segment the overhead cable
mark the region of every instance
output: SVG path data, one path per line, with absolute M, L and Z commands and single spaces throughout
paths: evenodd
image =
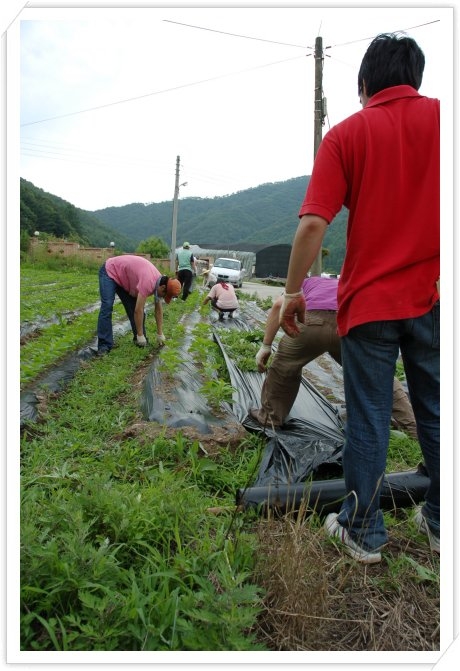
M 302 55 L 280 60 L 225 74 L 198 81 L 180 85 L 166 89 L 112 102 L 89 108 L 77 111 L 59 115 L 21 124 L 21 127 L 29 126 L 67 117 L 94 111 L 145 98 L 170 92 L 177 90 L 194 86 L 240 74 L 277 65 L 305 57 Z

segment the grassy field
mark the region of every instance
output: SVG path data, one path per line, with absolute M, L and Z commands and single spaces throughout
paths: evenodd
M 119 337 L 110 355 L 85 362 L 71 382 L 57 395 L 42 389 L 39 421 L 27 423 L 21 433 L 21 649 L 27 651 L 430 651 L 439 649 L 439 559 L 430 553 L 425 537 L 418 534 L 412 522 L 412 510 L 394 510 L 385 514 L 391 540 L 380 565 L 362 567 L 341 553 L 332 541 L 325 538 L 317 515 L 306 509 L 280 517 L 235 511 L 235 490 L 252 482 L 264 446 L 262 438 L 249 434 L 209 451 L 179 429 L 172 433 L 145 421 L 139 407 L 142 382 L 158 351 L 133 347 L 131 335 Z M 29 321 L 61 315 L 57 328 L 47 323 L 21 345 L 21 384 L 25 390 L 66 353 L 95 337 L 96 313 L 82 313 L 82 318 L 66 317 L 65 312 L 82 310 L 97 299 L 97 274 L 83 269 L 60 271 L 24 266 L 21 280 L 24 305 L 20 320 Z M 228 381 L 217 347 L 212 344 L 207 310 L 200 306 L 202 296 L 195 290 L 186 302 L 176 301 L 164 309 L 164 331 L 169 343 L 161 355 L 166 373 L 178 366 L 177 353 L 187 335 L 180 326 L 188 312 L 201 315 L 188 348 L 202 364 L 203 374 L 212 369 L 213 377 L 203 384 L 202 393 L 214 399 L 216 414 L 228 396 Z M 391 439 L 389 471 L 413 469 L 421 459 L 418 443 L 396 433 Z M 240 364 L 250 366 L 257 347 L 246 345 L 243 353 L 235 352 Z

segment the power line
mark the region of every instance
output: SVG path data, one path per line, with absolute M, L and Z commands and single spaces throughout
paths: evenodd
M 374 39 L 375 35 L 371 37 L 362 38 L 348 42 L 331 45 L 324 47 L 324 49 L 328 49 L 356 44 L 360 42 L 367 41 Z M 432 21 L 398 30 L 394 31 L 388 31 L 394 33 L 404 33 L 410 30 L 414 30 L 418 28 L 424 27 L 439 22 L 439 19 Z M 323 54 L 328 56 L 335 62 L 340 63 L 348 67 L 355 67 L 354 64 L 347 63 L 338 59 L 334 56 Z M 328 124 L 330 129 L 330 121 L 329 116 L 330 115 L 326 114 Z
M 158 161 L 154 161 L 140 157 L 109 153 L 107 154 L 98 153 L 77 149 L 71 145 L 66 145 L 54 143 L 23 141 L 21 148 L 21 155 L 36 158 L 51 160 L 58 160 L 76 164 L 81 163 L 98 166 L 105 165 L 118 165 L 144 166 L 157 172 L 161 173 L 165 173 L 169 171 L 169 163 Z
M 162 21 L 187 27 L 230 36 L 257 41 L 280 45 L 313 50 L 314 47 L 283 42 L 234 33 L 214 29 L 165 19 Z M 373 39 L 376 35 L 369 37 L 361 38 L 347 42 L 330 45 L 323 48 L 327 49 L 335 47 L 346 46 Z M 439 22 L 439 19 L 432 21 L 391 32 L 405 32 L 409 30 L 412 30 Z M 320 27 L 318 30 L 318 35 L 319 33 Z M 321 21 L 320 28 L 322 23 Z
M 136 156 L 129 156 L 117 153 L 97 153 L 83 150 L 73 145 L 68 145 L 61 143 L 31 140 L 25 138 L 21 143 L 21 155 L 46 160 L 55 160 L 78 164 L 83 164 L 98 166 L 128 165 L 141 168 L 146 168 L 158 174 L 171 174 L 171 167 L 168 161 L 155 161 Z M 215 184 L 223 184 L 234 181 L 240 174 L 234 173 L 217 172 L 213 169 L 209 171 L 194 167 L 193 164 L 186 164 L 181 166 L 184 174 L 191 181 L 198 181 Z M 251 173 L 246 171 L 244 177 L 252 177 Z
M 327 49 L 355 44 L 360 42 L 374 39 L 375 35 L 374 36 L 362 38 L 355 40 L 347 42 L 326 46 L 325 49 Z M 438 19 L 422 24 L 402 29 L 395 31 L 390 31 L 395 33 L 405 32 L 409 30 L 412 30 L 432 24 L 441 21 Z
M 247 39 L 280 45 L 284 46 L 288 46 L 305 49 L 313 49 L 313 47 L 302 45 L 288 43 L 261 38 L 239 34 L 208 28 L 201 26 L 192 25 L 166 19 L 162 21 L 174 24 L 197 29 L 226 35 L 240 38 Z
M 160 95 L 174 91 L 195 86 L 228 77 L 287 62 L 298 59 L 305 56 L 299 56 L 273 62 L 229 73 L 223 74 L 218 76 L 149 93 L 80 110 L 21 124 L 21 127 L 24 127 L 86 113 L 91 112 L 157 95 Z M 305 49 L 313 49 L 313 47 L 288 43 L 260 38 L 222 31 L 164 19 L 164 21 L 170 23 L 221 34 L 225 34 L 229 36 L 275 44 Z M 326 46 L 324 49 L 328 49 L 342 46 L 346 46 L 368 40 L 373 38 L 367 37 L 344 43 Z M 440 19 L 403 29 L 395 32 L 403 32 L 430 25 L 439 21 Z
M 272 62 L 233 72 L 220 75 L 206 79 L 181 85 L 174 87 L 117 101 L 77 111 L 59 115 L 21 124 L 21 128 L 58 119 L 64 118 L 98 110 L 154 96 L 214 81 L 228 77 L 233 76 L 276 65 L 306 57 L 302 55 Z

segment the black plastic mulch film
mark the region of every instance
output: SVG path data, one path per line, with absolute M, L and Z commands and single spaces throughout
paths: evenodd
M 199 391 L 201 384 L 196 365 L 188 351 L 187 343 L 181 353 L 181 368 L 168 402 L 154 390 L 162 387 L 160 361 L 153 364 L 146 379 L 143 409 L 145 418 L 173 427 L 193 426 L 202 433 L 209 433 L 213 424 L 225 425 L 230 414 L 249 432 L 263 433 L 267 440 L 255 481 L 248 486 L 240 487 L 236 493 L 236 503 L 244 508 L 275 508 L 281 512 L 298 509 L 302 501 L 321 514 L 339 510 L 345 491 L 341 459 L 344 437 L 344 425 L 339 412 L 307 379 L 303 378 L 297 398 L 283 427 L 275 430 L 269 426 L 262 427 L 249 416 L 250 407 L 259 407 L 264 374 L 242 371 L 230 357 L 219 335 L 221 328 L 251 329 L 241 312 L 237 318 L 214 323 L 213 337 L 222 352 L 234 392 L 231 406 L 223 404 L 229 416 L 216 417 Z M 429 482 L 424 469 L 421 465 L 418 469 L 405 472 L 388 474 L 384 479 L 381 498 L 381 507 L 389 509 L 411 505 L 423 499 Z
M 240 316 L 214 325 L 213 338 L 220 348 L 234 389 L 232 404 L 222 404 L 225 411 L 217 417 L 199 390 L 202 383 L 196 364 L 188 350 L 191 341 L 186 339 L 180 352 L 180 371 L 174 379 L 174 387 L 165 395 L 162 388 L 161 355 L 155 358 L 145 379 L 141 407 L 145 418 L 173 428 L 192 426 L 201 434 L 211 433 L 213 425 L 226 426 L 231 416 L 249 432 L 263 433 L 267 440 L 257 475 L 253 484 L 239 488 L 236 493 L 236 504 L 242 507 L 275 508 L 281 512 L 298 509 L 302 501 L 321 514 L 339 510 L 345 491 L 341 459 L 344 437 L 344 425 L 338 411 L 307 379 L 303 378 L 299 392 L 290 414 L 282 428 L 262 427 L 249 416 L 250 407 L 259 407 L 264 374 L 241 371 L 229 356 L 219 336 L 219 328 L 239 328 L 246 331 L 250 328 L 244 318 Z M 420 465 L 416 470 L 385 475 L 380 504 L 385 509 L 409 506 L 423 500 L 429 481 L 424 466 Z M 81 362 L 97 353 L 95 347 L 91 346 L 80 351 L 48 376 L 48 385 L 55 391 L 73 376 Z M 21 422 L 36 419 L 37 397 L 33 390 L 21 394 Z M 162 389 L 162 394 L 156 393 L 155 389 Z

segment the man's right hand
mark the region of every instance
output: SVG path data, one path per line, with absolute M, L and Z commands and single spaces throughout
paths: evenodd
M 259 350 L 256 355 L 255 359 L 259 372 L 265 372 L 267 363 L 272 353 L 272 349 L 271 345 L 262 344 Z
M 306 304 L 304 295 L 302 291 L 291 294 L 284 294 L 283 301 L 280 312 L 280 325 L 287 335 L 291 337 L 296 337 L 300 332 L 296 322 L 296 317 L 298 322 L 305 323 L 305 318 Z

